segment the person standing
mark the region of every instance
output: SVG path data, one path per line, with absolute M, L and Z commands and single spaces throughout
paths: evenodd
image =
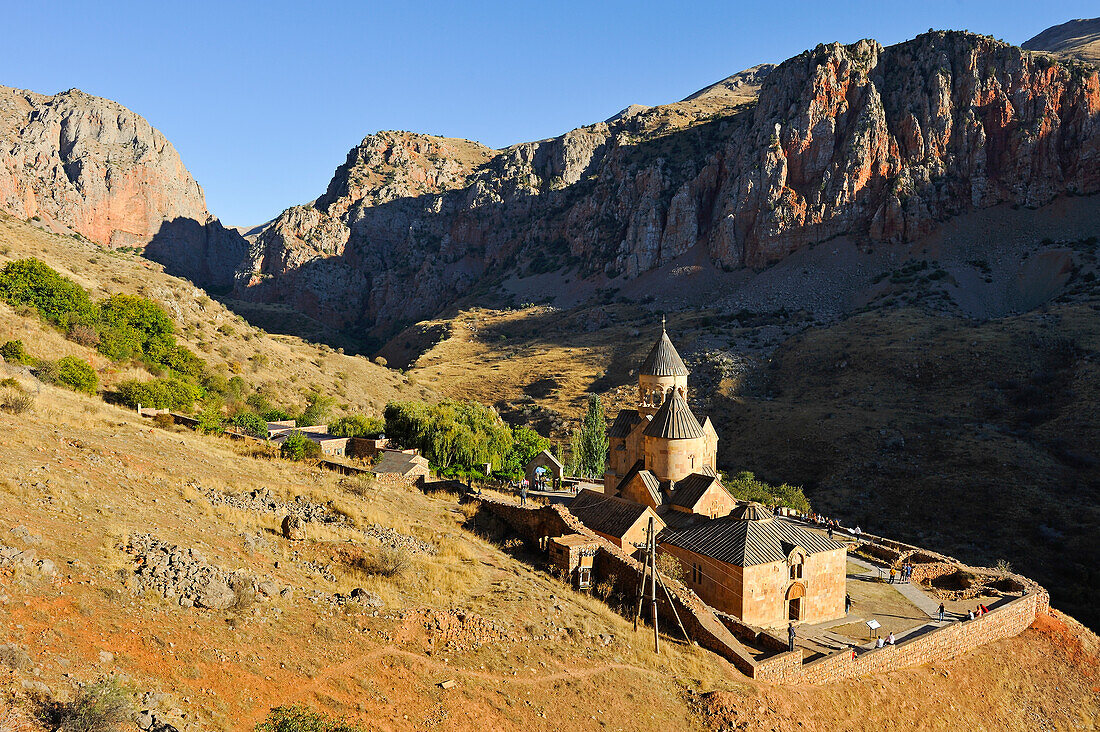
M 793 652 L 795 649 L 796 632 L 793 622 L 789 624 L 788 631 L 789 651 Z
M 528 484 L 526 480 L 521 483 L 520 492 L 520 499 L 521 497 L 520 505 L 525 507 L 527 498 L 528 490 Z
M 940 602 L 938 610 L 938 618 L 941 623 L 944 619 L 945 611 L 945 606 L 943 602 Z
M 895 568 L 892 565 L 889 572 L 889 581 L 891 584 L 895 583 L 895 578 L 897 573 Z
M 851 611 L 852 600 L 850 594 L 851 593 L 846 593 L 845 600 L 845 614 L 849 614 Z

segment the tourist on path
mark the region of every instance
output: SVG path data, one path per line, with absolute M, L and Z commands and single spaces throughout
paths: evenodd
M 895 645 L 896 640 L 894 635 L 891 631 L 886 638 L 886 643 L 890 645 Z
M 845 600 L 845 615 L 851 612 L 852 599 L 851 598 L 850 593 L 846 593 Z
M 527 481 L 526 480 L 521 484 L 520 493 L 520 505 L 525 506 L 526 504 L 528 489 Z
M 940 602 L 938 610 L 938 618 L 941 623 L 944 619 L 945 611 L 945 606 L 943 602 Z
M 895 578 L 897 573 L 895 568 L 891 566 L 889 574 L 889 581 L 891 584 L 895 583 Z
M 795 649 L 796 632 L 793 623 L 790 623 L 788 629 L 789 651 L 793 652 Z

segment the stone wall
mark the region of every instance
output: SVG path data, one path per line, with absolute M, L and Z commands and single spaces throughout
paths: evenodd
M 845 650 L 803 665 L 781 681 L 820 684 L 843 679 L 896 670 L 950 659 L 990 642 L 1017 635 L 1031 625 L 1038 615 L 1049 613 L 1049 596 L 1039 588 L 976 619 L 952 623 L 937 630 L 904 640 L 896 645 L 859 652 L 853 657 L 851 650 Z

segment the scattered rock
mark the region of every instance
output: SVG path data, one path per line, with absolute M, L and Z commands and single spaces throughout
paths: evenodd
M 281 525 L 283 536 L 289 540 L 295 541 L 299 541 L 305 538 L 302 519 L 298 516 L 293 514 L 288 514 L 283 519 Z

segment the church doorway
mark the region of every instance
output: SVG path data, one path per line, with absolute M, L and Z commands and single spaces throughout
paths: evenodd
M 803 605 L 802 601 L 805 595 L 805 590 L 803 584 L 795 583 L 790 586 L 786 594 L 786 599 L 788 606 L 788 619 L 791 621 L 801 621 L 803 617 Z

